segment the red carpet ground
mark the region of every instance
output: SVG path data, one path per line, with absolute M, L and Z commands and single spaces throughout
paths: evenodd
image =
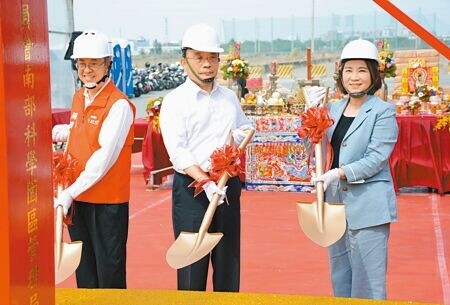
M 316 246 L 303 235 L 298 223 L 295 202 L 313 200 L 313 195 L 300 193 L 269 193 L 244 191 L 242 198 L 242 239 L 241 292 L 315 296 L 332 296 L 328 270 L 326 249 Z M 442 304 L 450 304 L 450 280 L 448 272 L 450 265 L 450 195 L 440 195 L 433 193 L 400 193 L 398 197 L 399 215 L 399 222 L 392 225 L 391 230 L 388 283 L 388 299 L 392 301 L 407 301 Z M 168 266 L 165 260 L 166 251 L 174 240 L 171 223 L 171 190 L 147 191 L 140 169 L 134 169 L 132 176 L 132 195 L 130 207 L 130 227 L 128 247 L 128 285 L 129 289 L 176 290 L 176 272 Z M 57 287 L 76 287 L 74 276 Z M 140 154 L 134 154 L 134 163 L 139 164 Z

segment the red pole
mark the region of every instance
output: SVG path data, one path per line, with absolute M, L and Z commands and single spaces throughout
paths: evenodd
M 312 62 L 311 49 L 309 48 L 307 48 L 306 52 L 307 74 L 307 80 L 311 80 L 312 78 L 311 72 L 312 66 Z
M 436 37 L 404 13 L 394 5 L 388 0 L 372 0 L 400 22 L 409 29 L 431 46 L 444 56 L 450 61 L 450 48 Z

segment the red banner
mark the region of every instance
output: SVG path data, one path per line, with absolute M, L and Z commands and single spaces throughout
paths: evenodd
M 0 0 L 2 9 L 0 43 L 2 52 L 0 60 L 0 148 L 1 179 L 2 183 L 0 198 L 0 241 L 2 249 L 0 259 L 0 304 L 25 304 L 29 305 L 54 304 L 54 247 L 53 243 L 54 231 L 51 170 L 52 159 L 51 144 L 51 124 L 49 50 L 47 19 L 47 2 L 42 0 L 28 0 L 18 1 Z

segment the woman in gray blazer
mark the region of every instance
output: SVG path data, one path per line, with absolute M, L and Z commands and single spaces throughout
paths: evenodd
M 373 95 L 381 86 L 377 49 L 374 44 L 366 40 L 357 39 L 348 43 L 342 51 L 337 85 L 344 94 L 348 94 L 344 99 L 328 105 L 334 123 L 327 131 L 327 136 L 332 145 L 334 154 L 333 163 L 330 170 L 314 180 L 324 182 L 326 201 L 330 203 L 341 202 L 345 204 L 347 228 L 343 237 L 328 248 L 332 284 L 335 296 L 375 299 L 386 299 L 386 283 L 388 244 L 390 223 L 397 221 L 396 196 L 389 166 L 389 158 L 397 139 L 398 129 L 394 107 Z

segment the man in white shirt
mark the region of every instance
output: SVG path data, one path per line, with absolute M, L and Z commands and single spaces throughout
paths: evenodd
M 177 270 L 178 290 L 206 290 L 207 276 L 210 258 L 213 268 L 213 291 L 239 291 L 240 279 L 240 198 L 242 185 L 238 177 L 233 177 L 228 181 L 226 189 L 220 191 L 215 182 L 209 180 L 210 157 L 214 150 L 227 144 L 232 131 L 234 143 L 239 144 L 245 137 L 245 130 L 252 127 L 242 110 L 238 99 L 234 92 L 217 84 L 214 80 L 218 72 L 220 59 L 218 53 L 223 52 L 217 34 L 214 29 L 205 24 L 198 24 L 188 28 L 183 37 L 181 62 L 188 76 L 186 82 L 168 94 L 163 100 L 160 117 L 160 123 L 163 139 L 175 171 L 172 198 L 172 214 L 175 239 L 182 231 L 197 232 L 212 195 L 216 193 L 222 195 L 221 202 L 223 202 L 226 190 L 227 203 L 219 205 L 210 227 L 210 232 L 223 232 L 223 238 L 210 254 L 195 263 Z M 188 186 L 195 181 L 205 190 L 194 198 L 194 188 Z

